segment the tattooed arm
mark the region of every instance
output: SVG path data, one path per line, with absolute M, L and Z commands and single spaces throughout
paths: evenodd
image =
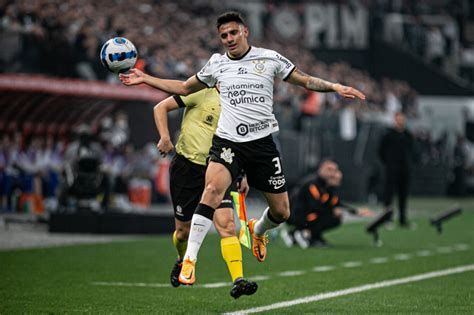
M 345 86 L 338 83 L 333 83 L 316 77 L 310 76 L 296 68 L 289 76 L 287 81 L 293 84 L 298 85 L 317 92 L 335 92 L 344 97 L 349 98 L 353 98 L 357 97 L 363 100 L 365 99 L 365 95 L 356 89 L 351 87 Z

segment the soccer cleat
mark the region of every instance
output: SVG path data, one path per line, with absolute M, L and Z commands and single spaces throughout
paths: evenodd
M 177 261 L 175 263 L 171 272 L 170 279 L 171 285 L 174 287 L 179 287 L 181 283 L 180 283 L 178 278 L 182 268 L 182 259 L 177 259 Z
M 302 231 L 298 230 L 294 232 L 294 238 L 296 243 L 303 249 L 307 249 L 310 245 L 310 244 L 307 238 L 303 235 Z
M 179 275 L 178 279 L 181 284 L 188 285 L 193 285 L 195 281 L 195 261 L 189 259 L 185 259 L 183 262 L 181 271 Z
M 283 242 L 287 247 L 291 247 L 293 246 L 295 241 L 294 240 L 293 233 L 289 231 L 288 231 L 286 227 L 282 227 L 280 231 L 280 236 Z
M 257 221 L 256 219 L 251 219 L 248 223 L 249 230 L 252 236 L 252 250 L 253 254 L 257 259 L 259 262 L 263 262 L 265 260 L 266 256 L 266 246 L 268 242 L 268 238 L 266 234 L 262 235 L 263 236 L 258 236 L 254 234 L 254 227 Z
M 232 288 L 230 292 L 230 295 L 235 299 L 236 299 L 243 295 L 252 295 L 257 291 L 258 287 L 257 283 L 253 282 L 250 282 L 242 278 L 238 278 L 234 283 Z

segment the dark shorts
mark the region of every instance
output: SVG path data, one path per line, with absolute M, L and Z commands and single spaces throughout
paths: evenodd
M 235 181 L 242 169 L 247 176 L 249 186 L 254 187 L 263 192 L 276 193 L 287 192 L 286 182 L 282 167 L 280 156 L 275 144 L 271 135 L 266 137 L 252 141 L 241 143 L 234 142 L 214 136 L 210 153 L 210 160 L 224 165 L 230 172 L 232 176 L 232 180 Z
M 205 183 L 205 178 L 206 166 L 196 164 L 176 153 L 171 162 L 170 169 L 170 191 L 175 217 L 177 220 L 184 221 L 190 221 L 201 198 Z M 226 193 L 221 204 L 218 208 L 233 208 L 232 198 L 230 197 L 230 188 Z

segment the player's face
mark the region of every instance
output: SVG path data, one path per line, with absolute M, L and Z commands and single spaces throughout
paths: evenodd
M 248 28 L 236 22 L 229 22 L 229 23 L 222 24 L 218 30 L 220 39 L 222 43 L 227 50 L 230 56 L 238 58 L 244 54 L 248 50 L 249 46 L 247 41 L 248 35 Z

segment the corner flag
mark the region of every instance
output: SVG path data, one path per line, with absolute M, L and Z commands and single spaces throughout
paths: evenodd
M 251 240 L 250 233 L 248 228 L 247 219 L 245 200 L 245 194 L 232 191 L 231 193 L 234 203 L 234 207 L 240 222 L 241 228 L 240 227 L 239 239 L 241 244 L 250 249 L 251 247 Z

